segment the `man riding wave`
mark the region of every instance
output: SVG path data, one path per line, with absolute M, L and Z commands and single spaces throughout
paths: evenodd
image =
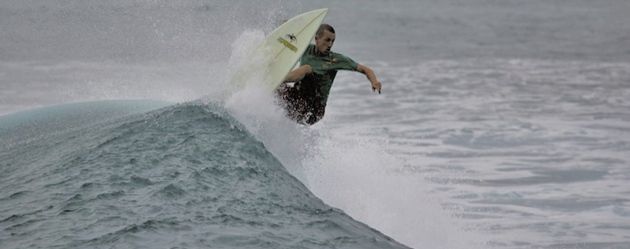
M 286 77 L 284 83 L 280 85 L 276 91 L 277 95 L 287 111 L 288 117 L 299 123 L 311 125 L 314 124 L 323 118 L 329 93 L 338 70 L 356 71 L 366 75 L 371 84 L 372 89 L 380 94 L 382 85 L 371 68 L 357 63 L 349 57 L 330 51 L 333 45 L 336 37 L 334 28 L 327 24 L 322 24 L 319 28 L 315 36 L 315 44 L 310 44 L 300 59 L 301 66 L 290 72 Z

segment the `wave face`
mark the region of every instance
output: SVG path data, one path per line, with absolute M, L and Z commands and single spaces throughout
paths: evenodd
M 122 103 L 102 102 L 98 104 L 76 104 L 45 109 L 41 111 L 5 116 L 0 119 L 0 190 L 0 247 L 5 248 L 407 248 L 379 232 L 351 218 L 338 209 L 332 208 L 313 195 L 304 185 L 285 170 L 284 166 L 223 109 L 214 105 L 186 104 L 165 107 L 147 112 L 148 105 L 130 112 Z

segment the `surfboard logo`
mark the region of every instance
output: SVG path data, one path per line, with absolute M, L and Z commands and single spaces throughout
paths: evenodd
M 291 42 L 297 42 L 297 37 L 293 34 L 292 33 L 290 34 L 285 35 L 288 37 L 286 38 L 289 38 Z
M 292 51 L 295 52 L 297 52 L 297 47 L 291 43 L 297 43 L 297 38 L 294 34 L 290 33 L 291 34 L 286 34 L 285 37 L 279 37 L 278 40 L 281 43 L 286 47 Z

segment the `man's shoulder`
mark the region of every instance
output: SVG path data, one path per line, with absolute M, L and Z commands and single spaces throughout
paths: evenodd
M 333 60 L 337 63 L 341 64 L 343 68 L 347 69 L 348 70 L 356 70 L 358 65 L 353 59 L 343 54 L 333 52 L 332 55 Z

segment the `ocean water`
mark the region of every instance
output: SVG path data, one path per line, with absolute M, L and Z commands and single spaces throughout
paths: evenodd
M 269 151 L 221 108 L 199 104 L 176 105 L 149 112 L 147 108 L 153 106 L 143 102 L 141 108 L 120 107 L 121 102 L 100 102 L 85 111 L 85 103 L 28 113 L 28 118 L 5 117 L 3 121 L 19 121 L 18 125 L 2 124 L 11 137 L 3 136 L 2 160 L 3 174 L 3 197 L 2 248 L 275 248 L 407 248 L 379 232 L 353 219 L 339 210 L 326 205 L 285 169 Z M 61 121 L 64 127 L 51 132 L 51 125 Z M 120 118 L 108 112 L 110 108 L 124 114 Z M 90 122 L 72 116 L 91 116 Z M 36 136 L 36 140 L 22 140 Z
M 456 0 L 366 0 L 306 2 L 282 1 L 138 1 L 8 0 L 0 3 L 0 176 L 0 248 L 524 248 L 630 248 L 630 18 L 630 1 Z M 321 7 L 330 8 L 326 21 L 337 29 L 335 50 L 373 68 L 383 83 L 383 94 L 372 93 L 369 83 L 361 74 L 340 72 L 332 89 L 325 118 L 310 128 L 287 121 L 271 95 L 254 86 L 235 92 L 228 82 L 235 69 L 248 60 L 247 52 L 279 23 L 295 14 Z

